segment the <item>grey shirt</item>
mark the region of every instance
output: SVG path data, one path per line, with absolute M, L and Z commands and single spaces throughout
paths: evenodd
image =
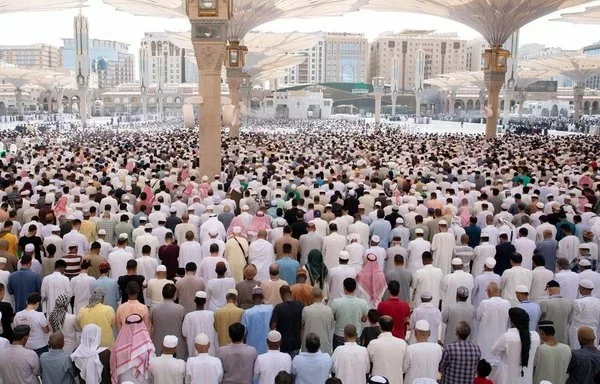
M 400 300 L 406 302 L 410 302 L 410 287 L 412 283 L 412 273 L 404 268 L 394 268 L 385 274 L 386 284 L 393 280 L 398 281 L 399 285 L 400 285 L 399 296 L 398 296 Z M 387 298 L 388 294 L 386 290 L 384 297 Z
M 176 353 L 177 358 L 182 359 L 186 359 L 186 344 L 182 335 L 182 325 L 185 314 L 185 310 L 183 306 L 175 303 L 171 300 L 165 300 L 164 302 L 154 305 L 150 311 L 150 316 L 152 324 L 151 333 L 151 338 L 154 344 L 157 356 L 162 355 L 163 340 L 166 335 L 175 335 L 178 339 L 178 343 Z
M 40 372 L 40 366 L 38 356 L 34 351 L 27 349 L 20 345 L 11 345 L 10 348 L 0 350 L 0 375 L 3 379 L 5 384 L 39 384 L 37 377 Z
M 444 338 L 444 345 L 448 345 L 456 341 L 457 341 L 456 333 L 456 329 L 460 322 L 463 321 L 467 322 L 472 329 L 476 313 L 475 307 L 471 304 L 466 302 L 457 302 L 457 303 L 444 306 L 442 310 L 442 322 L 446 324 L 446 328 Z M 470 340 L 470 338 L 466 340 Z
M 40 358 L 40 362 L 42 377 L 42 382 L 45 384 L 67 384 L 74 383 L 74 372 L 72 363 L 69 355 L 62 350 L 50 349 L 49 352 L 43 353 Z
M 322 303 L 315 303 L 311 305 L 304 307 L 302 314 L 302 323 L 304 330 L 304 337 L 310 333 L 315 333 L 320 338 L 320 348 L 321 352 L 331 355 L 333 351 L 332 345 L 335 322 L 332 309 L 328 306 Z M 305 338 L 302 341 L 302 350 L 306 352 L 305 345 Z
M 573 305 L 572 301 L 559 295 L 555 295 L 538 301 L 541 309 L 541 316 L 540 321 L 546 320 L 550 320 L 554 322 L 554 327 L 556 332 L 555 335 L 557 341 L 564 344 L 568 344 L 568 331 L 569 319 L 573 309 Z
M 310 232 L 307 234 L 302 235 L 299 237 L 300 257 L 300 263 L 302 267 L 307 264 L 308 258 L 308 254 L 312 249 L 316 249 L 320 251 L 322 250 L 323 238 L 314 232 Z
M 223 369 L 223 375 L 222 384 L 252 384 L 254 364 L 257 356 L 256 348 L 243 344 L 233 344 L 233 343 L 226 346 L 220 347 L 218 351 L 218 355 L 222 361 Z
M 548 240 L 544 240 L 538 243 L 537 244 L 533 254 L 540 254 L 545 260 L 545 267 L 553 272 L 555 271 L 555 267 L 557 256 L 558 242 L 554 239 L 550 239 Z

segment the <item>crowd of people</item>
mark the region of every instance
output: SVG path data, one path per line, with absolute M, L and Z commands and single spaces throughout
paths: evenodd
M 223 139 L 221 173 L 202 175 L 197 158 L 196 130 L 181 129 L 165 123 L 151 123 L 131 129 L 52 130 L 4 133 L 4 139 L 20 143 L 17 151 L 0 154 L 0 382 L 6 384 L 53 383 L 173 383 L 424 384 L 438 382 L 448 384 L 583 384 L 600 382 L 600 354 L 597 335 L 600 325 L 600 274 L 596 272 L 600 239 L 600 175 L 597 162 L 599 136 L 506 135 L 490 141 L 479 136 L 410 134 L 397 130 L 372 130 L 349 122 L 305 121 L 252 121 L 239 139 Z
M 511 118 L 508 123 L 508 129 L 513 132 L 518 133 L 547 133 L 548 130 L 567 131 L 585 133 L 591 133 L 592 127 L 600 127 L 600 118 L 593 116 L 584 116 L 578 121 L 576 123 L 573 117 L 557 116 L 552 117 L 533 117 Z

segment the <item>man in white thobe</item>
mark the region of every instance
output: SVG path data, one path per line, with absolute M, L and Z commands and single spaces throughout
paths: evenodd
M 369 354 L 366 348 L 356 344 L 357 332 L 355 325 L 345 325 L 344 332 L 345 343 L 335 349 L 332 355 L 332 372 L 341 380 L 343 384 L 364 384 L 370 368 Z
M 440 340 L 438 335 L 439 327 L 442 321 L 441 312 L 436 304 L 436 307 L 432 302 L 432 297 L 431 293 L 425 291 L 420 294 L 421 304 L 415 308 L 410 316 L 410 326 L 412 330 L 414 330 L 418 321 L 421 320 L 426 320 L 431 327 L 431 331 L 428 338 L 429 342 L 437 343 Z M 416 343 L 415 332 L 412 332 L 410 340 L 411 344 Z
M 183 359 L 179 359 L 174 357 L 179 341 L 177 337 L 173 335 L 168 335 L 163 338 L 163 347 L 161 356 L 157 357 L 151 358 L 148 370 L 154 384 L 181 384 L 184 382 L 186 374 L 186 363 Z
M 594 343 L 596 347 L 598 344 L 598 338 L 597 333 L 600 326 L 600 300 L 592 295 L 595 285 L 591 280 L 585 279 L 579 280 L 579 291 L 581 298 L 575 300 L 573 304 L 573 311 L 569 323 L 569 341 L 570 347 L 574 350 L 581 348 L 577 335 L 578 330 L 582 326 L 588 326 L 593 330 L 596 336 Z
M 81 308 L 88 305 L 91 294 L 91 284 L 97 280 L 93 277 L 88 275 L 89 270 L 91 266 L 90 260 L 84 260 L 81 264 L 81 270 L 79 274 L 73 277 L 70 281 L 71 287 L 74 294 L 74 309 L 73 313 L 78 314 Z
M 186 364 L 186 383 L 195 383 L 220 384 L 223 377 L 223 367 L 220 359 L 216 357 L 209 355 L 209 350 L 211 346 L 210 338 L 204 333 L 200 333 L 194 338 L 195 357 L 189 357 Z
M 126 250 L 127 244 L 127 238 L 119 238 L 118 240 L 117 247 L 112 250 L 109 254 L 107 260 L 110 265 L 110 278 L 117 280 L 121 276 L 125 275 L 127 271 L 126 265 L 128 260 L 134 259 L 134 256 Z
M 560 290 L 563 297 L 570 300 L 574 300 L 577 299 L 579 281 L 580 279 L 580 275 L 570 270 L 570 264 L 568 260 L 564 258 L 559 258 L 556 263 L 557 271 L 555 274 L 554 278 L 560 285 Z
M 441 296 L 440 285 L 443 278 L 443 274 L 440 268 L 437 268 L 432 265 L 433 259 L 431 252 L 424 252 L 422 256 L 423 267 L 416 271 L 413 275 L 411 290 L 413 293 L 414 302 L 416 307 L 421 304 L 421 294 L 424 292 L 429 292 L 432 296 L 432 302 L 435 307 L 437 307 Z
M 598 287 L 593 289 L 592 296 L 600 299 L 600 273 L 595 272 L 591 268 L 592 266 L 590 261 L 586 259 L 581 259 L 578 264 L 579 266 L 579 274 L 580 280 L 587 279 L 594 283 L 594 287 Z
M 499 360 L 490 353 L 495 342 L 508 330 L 508 311 L 511 307 L 511 303 L 507 300 L 500 298 L 499 286 L 493 282 L 486 287 L 487 294 L 489 298 L 482 301 L 477 308 L 476 316 L 477 330 L 473 342 L 479 346 L 481 351 L 481 358 L 488 360 L 488 362 L 495 362 Z
M 267 339 L 268 351 L 265 353 L 257 356 L 254 366 L 254 379 L 257 380 L 258 384 L 270 384 L 274 383 L 275 378 L 280 371 L 284 371 L 291 374 L 292 362 L 290 355 L 279 351 L 282 336 L 278 331 L 273 330 L 268 333 Z
M 379 236 L 373 235 L 371 239 L 370 247 L 365 250 L 364 257 L 365 261 L 369 254 L 374 254 L 377 258 L 377 262 L 381 270 L 381 271 L 385 272 L 385 266 L 387 255 L 386 250 L 382 247 L 380 245 L 381 240 Z
M 435 234 L 432 239 L 431 248 L 433 255 L 433 265 L 441 269 L 444 275 L 451 273 L 451 261 L 453 256 L 454 248 L 456 245 L 456 241 L 454 235 L 448 232 L 448 224 L 446 220 L 440 220 L 438 224 L 440 232 Z
M 186 341 L 188 349 L 188 357 L 194 357 L 198 353 L 195 346 L 195 335 L 202 333 L 206 334 L 210 341 L 210 347 L 208 352 L 211 356 L 215 356 L 219 346 L 217 336 L 214 325 L 214 315 L 213 311 L 203 310 L 207 300 L 207 293 L 203 291 L 198 291 L 195 296 L 196 310 L 185 315 L 182 326 L 182 334 Z
M 347 251 L 342 251 L 339 253 L 338 266 L 329 269 L 327 277 L 327 285 L 329 290 L 327 295 L 328 303 L 330 306 L 336 298 L 341 298 L 344 294 L 343 281 L 347 278 L 356 278 L 358 272 L 353 266 L 348 265 L 349 259 L 349 255 Z
M 471 272 L 475 278 L 483 272 L 485 263 L 488 258 L 494 258 L 496 253 L 496 246 L 489 243 L 487 235 L 482 234 L 481 239 L 481 243 L 474 248 L 474 252 L 475 254 L 471 271 Z
M 348 265 L 353 266 L 351 267 L 355 268 L 359 273 L 364 263 L 365 247 L 359 242 L 359 238 L 357 234 L 351 234 L 347 236 L 350 243 L 344 249 L 349 255 L 349 261 Z
M 59 259 L 55 264 L 55 271 L 51 274 L 43 278 L 41 286 L 42 310 L 48 317 L 54 309 L 57 297 L 63 294 L 67 295 L 69 297 L 73 296 L 73 294 L 69 278 L 63 275 L 67 266 L 65 260 Z
M 152 223 L 147 223 L 144 227 L 144 234 L 140 235 L 136 238 L 135 245 L 135 253 L 136 257 L 140 257 L 142 254 L 142 248 L 144 245 L 148 245 L 151 247 L 151 251 L 150 256 L 156 258 L 157 258 L 157 251 L 160 246 L 160 242 L 156 236 L 152 235 L 152 232 L 154 227 Z
M 580 242 L 579 238 L 571 233 L 570 228 L 566 225 L 564 225 L 559 229 L 563 231 L 564 236 L 558 243 L 557 258 L 566 258 L 570 263 L 576 258 L 579 253 L 579 248 Z
M 496 283 L 499 287 L 501 284 L 501 277 L 493 272 L 493 268 L 496 266 L 496 261 L 493 257 L 489 257 L 486 261 L 483 273 L 476 277 L 474 281 L 474 286 L 472 294 L 472 304 L 476 309 L 482 301 L 489 298 L 487 295 L 487 289 L 488 285 L 492 282 Z
M 454 258 L 452 261 L 452 266 L 453 272 L 444 276 L 441 282 L 440 288 L 442 296 L 442 306 L 456 303 L 456 292 L 459 286 L 468 288 L 469 296 L 466 302 L 470 303 L 470 298 L 474 285 L 474 281 L 473 277 L 470 273 L 464 272 L 462 259 L 458 258 Z
M 195 264 L 199 266 L 204 256 L 202 247 L 199 242 L 195 241 L 191 232 L 186 233 L 186 241 L 180 244 L 178 263 L 179 261 L 179 268 L 185 268 L 186 263 L 192 262 L 197 263 Z M 219 256 L 222 256 L 224 250 L 219 249 Z M 210 251 L 210 245 L 209 247 L 209 253 Z
M 415 325 L 414 330 L 416 343 L 407 346 L 406 355 L 403 362 L 403 369 L 406 373 L 405 380 L 406 383 L 413 383 L 413 380 L 419 378 L 428 378 L 436 381 L 438 377 L 438 367 L 441 360 L 443 351 L 441 346 L 436 342 L 428 342 L 429 337 L 431 332 L 429 323 L 425 320 L 419 320 Z
M 346 237 L 338 233 L 337 232 L 337 226 L 334 222 L 328 226 L 331 233 L 323 239 L 323 247 L 322 252 L 324 261 L 327 267 L 328 268 L 332 268 L 338 265 L 338 258 L 339 254 L 343 251 L 346 245 Z
M 207 221 L 201 225 L 200 230 L 200 242 L 202 243 L 210 238 L 209 232 L 214 232 L 218 233 L 218 238 L 225 242 L 227 234 L 223 224 L 218 220 L 217 215 L 213 213 L 209 215 L 209 217 Z
M 267 232 L 264 230 L 260 230 L 257 235 L 257 239 L 250 244 L 248 254 L 248 263 L 254 264 L 257 270 L 257 274 L 255 278 L 258 281 L 263 281 L 269 279 L 269 266 L 275 262 L 275 257 L 273 245 L 267 241 Z
M 210 245 L 213 244 L 217 244 L 219 248 L 219 256 L 223 256 L 225 248 L 225 242 L 221 240 L 218 237 L 218 233 L 215 231 L 211 231 L 213 232 L 209 232 L 209 234 L 210 238 L 202 243 L 201 248 L 202 249 L 201 256 L 202 258 L 206 257 L 210 255 Z M 178 243 L 181 244 L 183 243 Z
M 535 301 L 540 298 L 547 295 L 546 290 L 546 286 L 548 282 L 554 278 L 554 273 L 545 267 L 545 260 L 543 256 L 538 254 L 533 256 L 532 260 L 533 264 L 532 277 L 532 283 L 529 296 L 532 301 Z M 600 278 L 600 274 L 593 272 L 599 278 Z
M 348 235 L 354 234 L 358 235 L 358 240 L 361 245 L 366 248 L 368 247 L 370 230 L 369 225 L 361 221 L 360 214 L 356 214 L 354 218 L 355 219 L 353 224 L 349 225 L 348 230 Z
M 415 230 L 416 239 L 412 241 L 410 241 L 407 249 L 408 255 L 408 259 L 406 263 L 406 268 L 409 272 L 414 273 L 419 269 L 423 267 L 422 258 L 423 252 L 431 252 L 431 243 L 423 238 L 425 232 L 420 227 Z
M 392 334 L 394 323 L 392 317 L 388 316 L 381 316 L 379 322 L 381 333 L 376 340 L 371 340 L 367 348 L 372 365 L 371 375 L 378 375 L 387 378 L 390 384 L 403 384 L 403 375 L 404 371 L 398 366 L 399 362 L 403 361 L 408 347 L 407 343 L 402 339 L 394 337 Z
M 510 302 L 514 306 L 518 306 L 519 302 L 516 296 L 515 291 L 517 286 L 522 285 L 526 286 L 528 290 L 530 290 L 533 279 L 532 271 L 521 266 L 522 259 L 521 254 L 515 253 L 510 256 L 511 268 L 504 271 L 502 275 L 501 287 L 502 291 L 502 297 Z
M 512 242 L 514 246 L 517 253 L 521 254 L 523 260 L 522 262 L 522 266 L 527 269 L 532 269 L 532 259 L 536 245 L 534 241 L 528 238 L 528 230 L 525 228 L 520 228 L 518 232 L 518 238 Z

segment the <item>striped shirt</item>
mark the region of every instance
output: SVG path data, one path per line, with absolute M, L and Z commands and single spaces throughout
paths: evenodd
M 82 259 L 82 257 L 76 254 L 66 254 L 62 259 L 68 264 L 65 271 L 65 275 L 70 279 L 78 275 L 81 269 L 80 267 Z
M 580 384 L 593 383 L 596 375 L 600 373 L 600 351 L 593 347 L 582 347 L 581 349 L 573 350 L 570 362 L 566 372 L 569 374 L 566 384 Z

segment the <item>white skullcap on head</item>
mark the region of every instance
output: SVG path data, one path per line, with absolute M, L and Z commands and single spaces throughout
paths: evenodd
M 442 226 L 447 226 L 448 224 L 449 223 L 445 220 L 440 220 L 438 224 Z
M 164 265 L 158 265 L 156 268 L 156 272 L 166 272 L 167 270 L 166 266 Z
M 0 257 L 0 264 L 5 264 L 7 263 L 7 259 L 4 257 Z
M 417 321 L 415 326 L 416 330 L 424 331 L 428 331 L 430 330 L 430 326 L 428 321 L 423 319 Z
M 586 289 L 591 289 L 592 291 L 595 287 L 594 283 L 591 280 L 587 279 L 583 279 L 579 281 L 579 286 Z
M 207 293 L 203 291 L 197 291 L 195 295 L 196 298 L 207 298 Z
M 118 238 L 121 239 L 128 239 L 129 237 L 127 233 L 121 233 Z
M 209 345 L 210 341 L 208 336 L 204 333 L 199 333 L 195 338 L 195 344 L 205 346 L 205 345 Z
M 35 248 L 34 244 L 30 244 L 32 243 L 25 245 L 25 252 L 32 252 L 36 249 Z
M 380 241 L 380 237 L 378 235 L 374 235 L 371 237 L 371 241 L 377 243 L 381 242 Z
M 490 257 L 488 257 L 485 262 L 485 266 L 487 266 L 489 268 L 494 268 L 496 264 L 496 260 L 494 258 Z
M 415 230 L 415 234 L 423 234 L 424 232 L 422 228 L 416 228 Z
M 454 258 L 451 260 L 451 264 L 454 265 L 458 266 L 459 265 L 463 265 L 463 261 L 459 258 Z
M 349 253 L 346 251 L 341 251 L 339 254 L 339 259 L 344 260 L 349 260 Z
M 240 234 L 242 231 L 240 226 L 234 226 L 232 231 L 233 231 L 234 234 Z
M 238 291 L 236 289 L 232 288 L 228 290 L 227 293 L 228 294 L 233 294 L 237 296 L 238 295 Z
M 515 289 L 515 292 L 520 293 L 524 293 L 528 294 L 529 292 L 529 288 L 527 286 L 523 285 L 517 285 Z
M 107 234 L 105 229 L 102 229 L 98 230 L 98 235 L 105 235 Z
M 173 348 L 177 347 L 178 342 L 178 338 L 176 336 L 172 335 L 166 335 L 163 340 L 163 346 L 167 348 Z
M 269 332 L 268 335 L 267 339 L 271 342 L 277 342 L 281 341 L 282 336 L 281 336 L 280 332 L 276 331 L 277 330 L 273 330 Z
M 242 209 L 240 210 L 247 211 L 249 210 L 249 206 L 248 205 L 244 205 L 240 208 Z

